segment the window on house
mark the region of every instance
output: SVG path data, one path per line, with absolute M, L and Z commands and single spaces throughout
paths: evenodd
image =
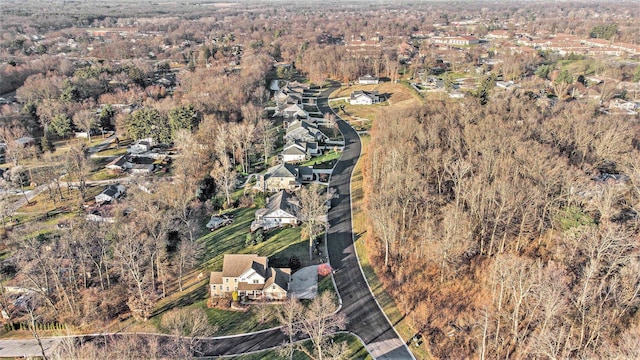
M 228 277 L 227 279 L 226 277 L 225 282 L 228 283 L 229 281 Z
M 229 291 L 229 287 L 227 285 L 226 290 L 227 291 Z
M 216 285 L 212 285 L 212 290 L 216 290 Z
M 254 279 L 253 282 L 254 284 L 258 284 L 260 282 L 256 279 Z
M 235 277 L 234 282 L 237 283 L 237 278 L 236 279 Z

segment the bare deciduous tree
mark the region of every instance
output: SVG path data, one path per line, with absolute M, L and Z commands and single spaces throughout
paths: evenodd
M 300 202 L 299 213 L 301 220 L 306 226 L 306 231 L 309 238 L 309 255 L 311 260 L 313 257 L 313 243 L 317 236 L 319 227 L 326 229 L 328 226 L 327 215 L 327 202 L 330 201 L 330 197 L 329 192 L 320 185 L 316 184 L 312 184 L 303 188 L 298 192 L 297 196 Z

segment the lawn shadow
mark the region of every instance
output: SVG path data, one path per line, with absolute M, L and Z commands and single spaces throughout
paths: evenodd
M 207 279 L 199 282 L 193 285 L 194 289 L 189 292 L 184 294 L 178 298 L 163 305 L 155 309 L 151 317 L 155 317 L 160 315 L 172 309 L 177 307 L 181 308 L 186 307 L 203 300 L 207 298 L 208 294 L 208 277 Z
M 274 267 L 289 267 L 289 259 L 294 256 L 298 257 L 300 261 L 302 267 L 308 266 L 313 264 L 317 264 L 316 256 L 314 256 L 315 263 L 313 260 L 309 261 L 308 250 L 308 240 L 302 240 L 298 242 L 293 244 L 275 253 L 269 257 L 269 264 Z

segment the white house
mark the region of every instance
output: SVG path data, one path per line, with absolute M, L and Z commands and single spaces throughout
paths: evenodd
M 289 142 L 285 145 L 281 154 L 281 158 L 283 162 L 289 162 L 293 163 L 298 162 L 302 162 L 309 159 L 314 156 L 319 154 L 317 142 L 302 142 L 293 140 Z
M 377 77 L 371 76 L 370 74 L 366 74 L 366 75 L 359 78 L 358 80 L 359 84 L 363 85 L 378 84 L 379 84 L 379 78 Z
M 267 204 L 262 208 L 256 211 L 255 216 L 255 220 L 252 222 L 251 229 L 253 231 L 259 228 L 266 230 L 288 224 L 292 225 L 296 225 L 300 222 L 297 215 L 299 208 L 299 201 L 294 195 L 286 191 L 282 190 L 268 198 Z
M 125 192 L 125 187 L 119 184 L 115 184 L 113 185 L 109 185 L 99 194 L 95 198 L 95 202 L 100 205 L 102 204 L 111 202 L 116 199 L 122 196 Z
M 149 141 L 137 141 L 136 143 L 130 146 L 127 150 L 127 152 L 134 154 L 138 154 L 146 152 L 150 150 L 153 144 Z
M 291 105 L 287 107 L 283 110 L 283 114 L 284 118 L 290 119 L 299 118 L 306 118 L 308 117 L 308 113 L 298 104 L 291 104 Z
M 306 147 L 306 143 L 302 143 L 294 141 L 286 144 L 281 154 L 281 158 L 283 162 L 301 162 L 309 159 L 311 157 L 307 152 Z
M 378 103 L 381 101 L 380 96 L 377 91 L 368 92 L 366 91 L 354 91 L 351 95 L 349 100 L 350 104 L 355 105 L 369 105 Z

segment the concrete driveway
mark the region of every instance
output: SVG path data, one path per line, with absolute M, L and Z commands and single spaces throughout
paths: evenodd
M 24 340 L 4 340 L 0 341 L 0 358 L 42 358 L 42 350 L 38 344 L 34 339 L 26 339 Z M 47 338 L 45 339 L 41 339 L 44 350 L 47 355 L 50 356 L 53 349 L 63 340 L 60 338 Z
M 318 265 L 313 265 L 302 268 L 293 274 L 289 287 L 291 297 L 301 299 L 314 299 L 317 295 Z

